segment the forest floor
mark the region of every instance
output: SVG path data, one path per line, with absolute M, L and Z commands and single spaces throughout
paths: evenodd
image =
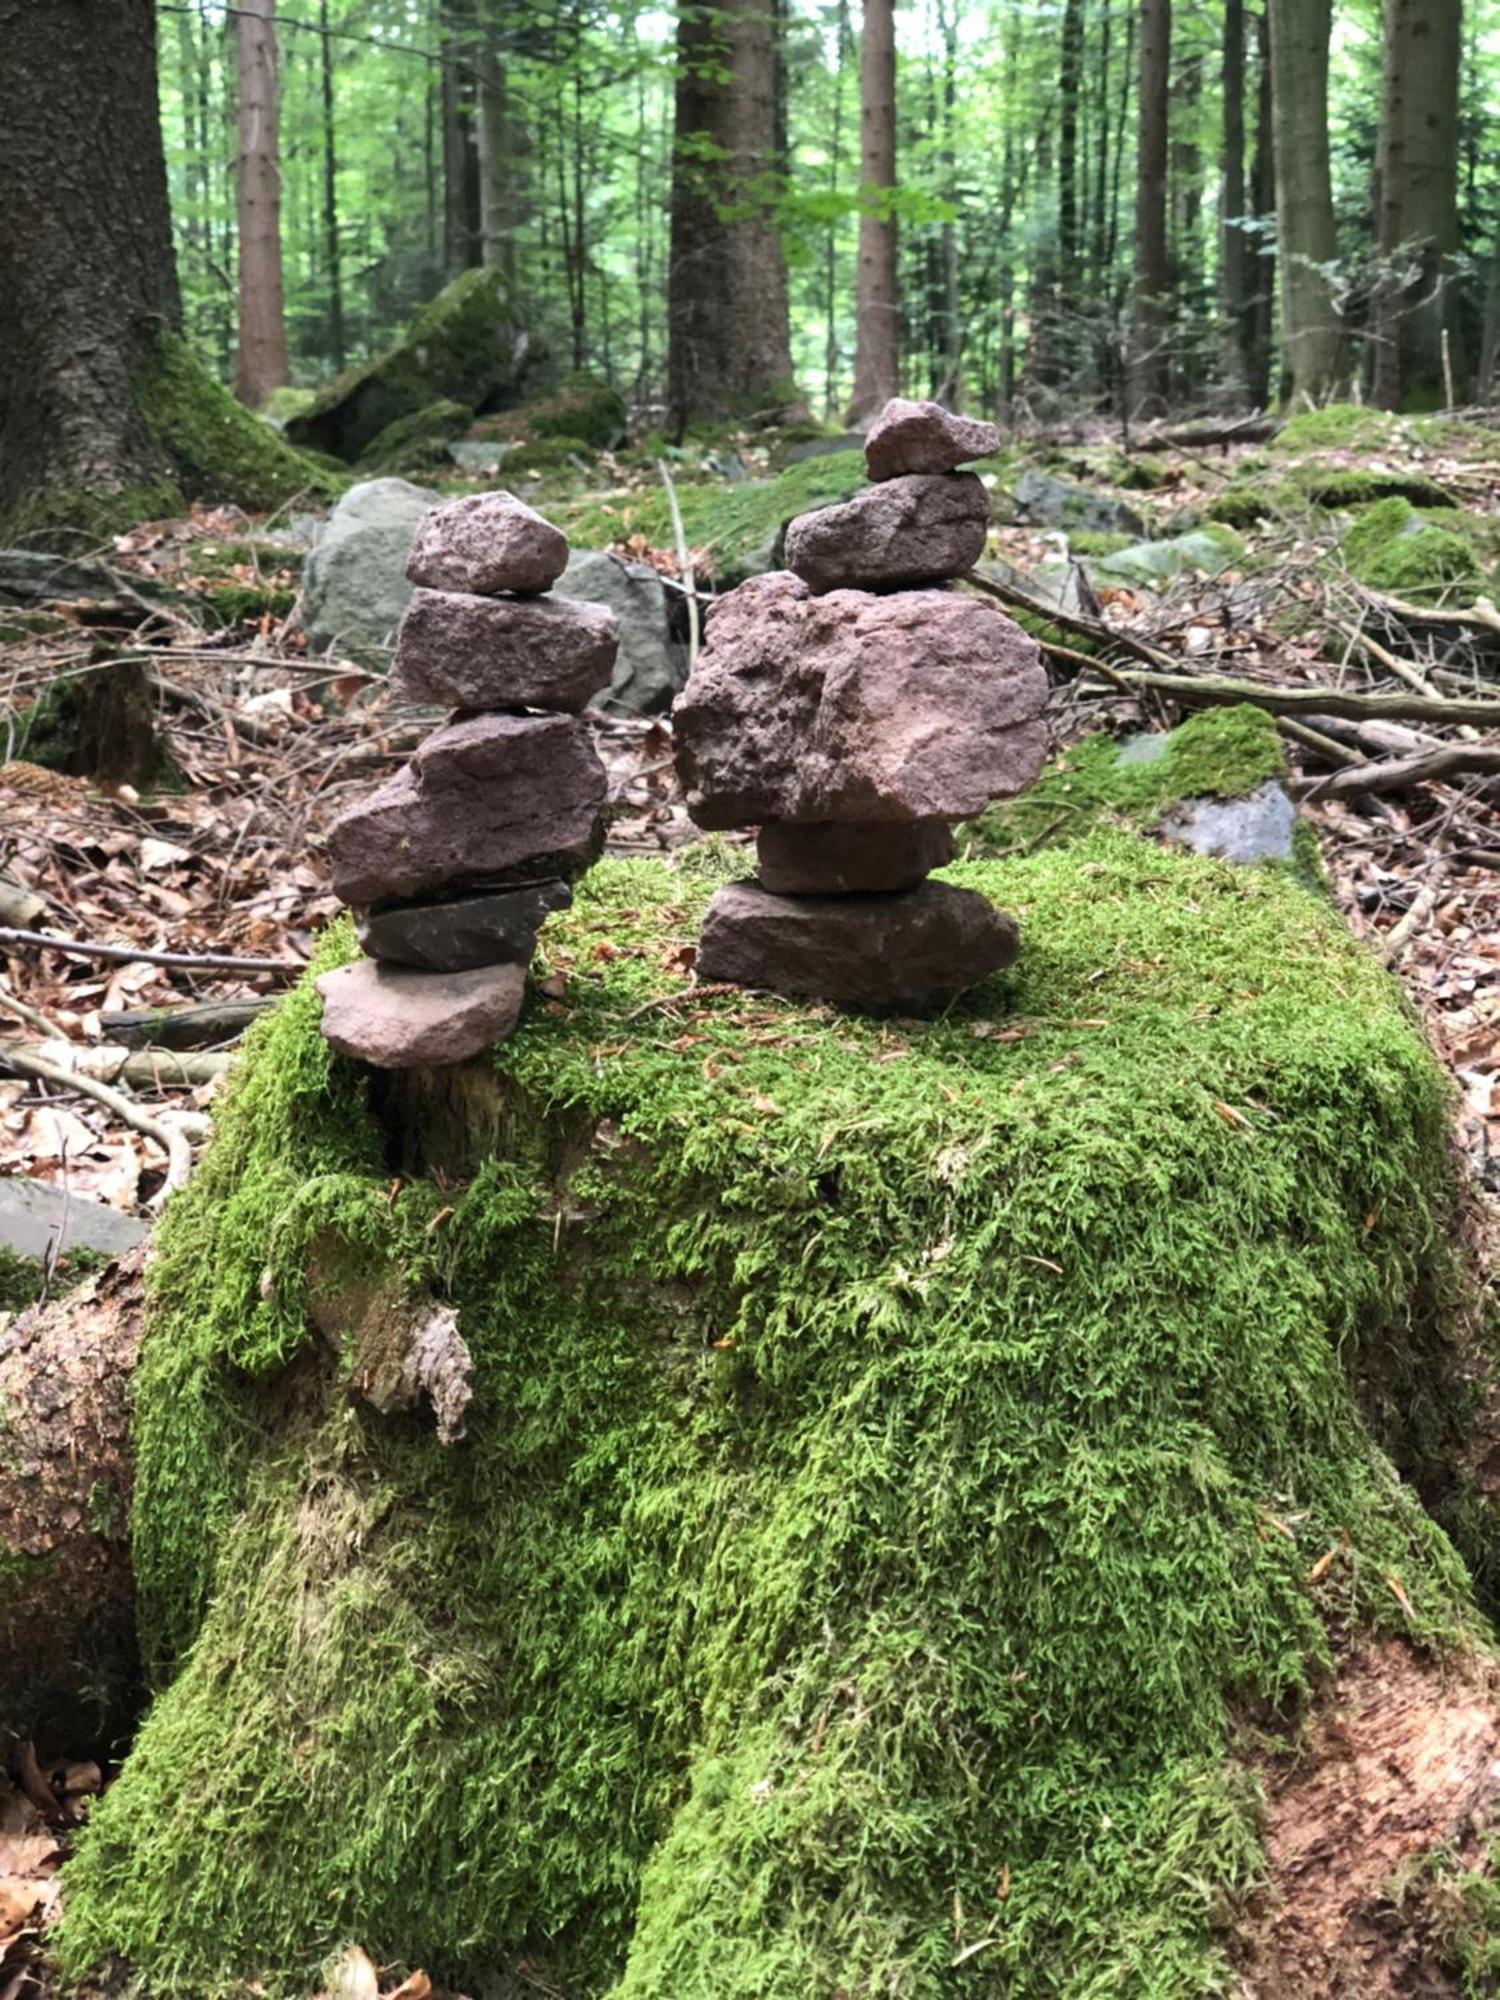
M 999 489 L 989 574 L 1044 634 L 1055 676 L 1049 720 L 1057 753 L 1087 734 L 1165 728 L 1200 705 L 1204 677 L 1233 677 L 1281 718 L 1294 793 L 1315 832 L 1332 891 L 1352 928 L 1403 980 L 1455 1082 L 1457 1137 L 1480 1196 L 1500 1196 L 1500 754 L 1464 705 L 1500 698 L 1500 621 L 1486 591 L 1500 544 L 1500 433 L 1479 422 L 1313 437 L 1301 456 L 1254 444 L 1153 450 L 1147 491 L 1111 441 L 1085 433 L 1029 454 L 1055 478 L 1138 510 L 1158 540 L 1209 521 L 1233 521 L 1242 540 L 1217 575 L 1196 567 L 1148 586 L 1108 575 L 1109 553 L 1066 569 L 1088 538 L 1026 522 Z M 358 792 L 396 770 L 425 726 L 389 700 L 381 676 L 338 659 L 309 660 L 296 620 L 297 571 L 241 554 L 258 524 L 221 509 L 148 525 L 91 554 L 106 588 L 54 599 L 42 588 L 0 646 L 0 732 L 62 680 L 130 666 L 144 671 L 173 782 L 150 793 L 67 775 L 0 741 L 0 926 L 75 940 L 76 953 L 0 935 L 0 1174 L 50 1181 L 150 1221 L 168 1184 L 170 1142 L 196 1152 L 207 1138 L 227 1054 L 249 1016 L 287 986 L 335 909 L 320 851 L 330 819 Z M 56 1904 L 56 1866 L 99 1773 L 87 1765 L 32 1766 L 15 1786 L 0 1778 L 0 2000 L 40 1992 L 34 1947 Z M 693 836 L 672 773 L 669 723 L 592 717 L 610 777 L 612 850 L 637 855 L 668 851 Z M 1455 535 L 1455 513 L 1480 526 L 1468 543 L 1477 571 L 1413 608 L 1400 567 L 1358 574 L 1356 535 L 1371 506 L 1427 503 L 1403 532 Z M 652 487 L 644 470 L 585 497 L 621 513 L 621 545 L 676 578 L 682 554 L 629 527 L 631 497 Z M 206 1002 L 232 1009 L 187 1041 L 139 1017 Z M 330 1989 L 341 2000 L 376 2000 L 377 1970 L 353 1954 Z M 1320 479 L 1335 505 L 1294 505 Z M 245 614 L 224 620 L 225 587 L 241 590 Z M 130 956 L 140 950 L 200 961 L 173 966 Z M 419 1977 L 399 1987 L 404 2000 L 432 1991 Z M 99 944 L 128 947 L 117 960 L 90 955 Z

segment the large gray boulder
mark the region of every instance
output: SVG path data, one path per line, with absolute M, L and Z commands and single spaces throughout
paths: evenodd
M 1028 468 L 1017 482 L 1013 497 L 1021 521 L 1032 526 L 1098 533 L 1122 533 L 1141 536 L 1147 531 L 1140 515 L 1125 501 L 1072 483 L 1036 468 Z
M 595 705 L 613 714 L 651 714 L 665 711 L 687 680 L 687 647 L 673 635 L 667 590 L 655 569 L 602 552 L 574 550 L 556 587 L 557 596 L 604 606 L 615 615 L 620 639 L 611 683 Z
M 335 650 L 360 664 L 378 668 L 390 664 L 397 629 L 413 594 L 405 569 L 416 525 L 439 500 L 439 495 L 398 478 L 381 478 L 356 484 L 344 495 L 318 537 L 308 559 L 304 578 L 302 616 L 310 654 Z

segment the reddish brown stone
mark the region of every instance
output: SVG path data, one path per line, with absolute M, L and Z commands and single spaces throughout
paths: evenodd
M 886 823 L 971 816 L 993 799 L 1023 791 L 1040 773 L 1047 749 L 1041 715 L 1048 686 L 1036 643 L 991 602 L 956 591 L 915 591 L 882 597 L 851 591 L 816 597 L 795 577 L 783 572 L 750 580 L 722 600 L 709 622 L 707 643 L 673 712 L 678 764 L 692 818 L 707 829 L 761 824 L 770 820 Z
M 718 892 L 708 909 L 696 961 L 699 978 L 874 1010 L 919 1010 L 940 1004 L 1013 961 L 1019 946 L 1015 922 L 974 891 L 929 882 L 898 895 L 779 898 L 754 883 L 736 883 Z
M 424 741 L 407 767 L 334 821 L 327 840 L 334 892 L 348 904 L 371 905 L 425 896 L 450 884 L 498 885 L 573 876 L 598 857 L 606 779 L 586 724 L 573 718 L 482 715 L 453 722 Z
M 796 517 L 785 531 L 786 566 L 816 590 L 863 589 L 940 581 L 968 572 L 984 552 L 990 519 L 987 495 L 981 481 L 973 474 L 908 475 L 865 488 L 848 501 Z
M 420 588 L 414 594 L 399 633 L 390 687 L 397 698 L 469 711 L 529 708 L 577 713 L 610 682 L 619 640 L 615 616 L 603 606 L 559 598 L 499 598 Z
M 518 1022 L 525 991 L 525 967 L 516 964 L 475 968 L 454 972 L 426 972 L 362 959 L 326 973 L 315 982 L 323 1001 L 322 1033 L 342 1053 L 379 1067 L 398 1069 L 441 1066 L 463 1061 L 507 1036 Z
M 464 496 L 434 508 L 422 517 L 415 531 L 406 572 L 411 583 L 431 588 L 488 595 L 507 591 L 536 592 L 548 590 L 565 569 L 569 548 L 563 533 L 510 493 L 494 491 Z
M 886 481 L 906 474 L 940 474 L 950 472 L 964 463 L 993 454 L 1001 449 L 1001 433 L 990 423 L 957 415 L 934 402 L 894 398 L 885 405 L 866 436 L 865 453 L 867 472 L 871 481 Z
M 955 849 L 950 826 L 940 819 L 908 823 L 801 824 L 773 821 L 760 828 L 757 850 L 757 875 L 763 887 L 779 895 L 841 894 L 900 891 L 916 887 L 931 870 L 952 861 Z

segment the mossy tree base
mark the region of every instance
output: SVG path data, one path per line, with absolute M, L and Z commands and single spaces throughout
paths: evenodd
M 1465 1567 L 1388 1460 L 1359 1400 L 1372 1374 L 1412 1405 L 1443 1394 L 1455 1280 L 1444 1080 L 1392 984 L 1322 902 L 1276 871 L 1236 871 L 1102 829 L 1066 849 L 951 871 L 1021 917 L 1022 959 L 938 1021 L 872 1023 L 743 995 L 697 1000 L 677 967 L 714 883 L 705 863 L 600 865 L 546 941 L 570 988 L 495 1052 L 501 1136 L 465 1186 L 394 1178 L 367 1077 L 324 1044 L 306 985 L 257 1034 L 212 1154 L 162 1223 L 153 1320 L 137 1378 L 135 1550 L 147 1648 L 162 1691 L 71 1867 L 61 1949 L 77 1976 L 120 1954 L 156 1995 L 303 1994 L 343 1939 L 471 1992 L 542 1983 L 577 2000 L 800 2000 L 829 1995 L 1200 1995 L 1227 1980 L 1227 1935 L 1263 1867 L 1257 1782 L 1234 1753 L 1236 1714 L 1294 1717 L 1352 1634 L 1391 1633 L 1461 1649 L 1482 1635 Z M 422 1415 L 379 1416 L 351 1395 L 361 1299 L 391 1283 L 455 1308 L 474 1371 L 466 1441 L 442 1448 Z M 351 1306 L 328 1318 L 329 1245 L 342 1245 Z

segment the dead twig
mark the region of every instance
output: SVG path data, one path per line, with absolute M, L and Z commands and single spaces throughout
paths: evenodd
M 299 977 L 306 967 L 299 961 L 260 959 L 213 953 L 194 954 L 165 952 L 133 946 L 88 941 L 10 927 L 0 926 L 0 946 L 23 946 L 56 950 L 65 954 L 120 963 L 146 963 L 168 968 L 191 971 L 222 971 L 256 975 L 268 975 L 289 979 Z

